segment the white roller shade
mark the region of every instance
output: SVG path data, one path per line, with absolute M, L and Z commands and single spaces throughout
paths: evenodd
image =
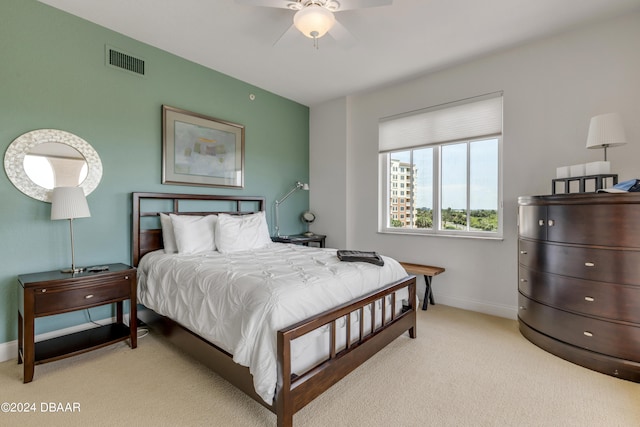
M 384 152 L 432 144 L 500 134 L 502 133 L 502 93 L 500 92 L 428 108 L 382 119 L 379 122 L 379 151 Z

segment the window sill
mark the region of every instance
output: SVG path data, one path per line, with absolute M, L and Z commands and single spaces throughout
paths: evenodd
M 496 234 L 492 235 L 468 234 L 460 234 L 438 233 L 429 233 L 415 232 L 404 230 L 400 231 L 392 230 L 383 230 L 376 233 L 386 235 L 404 235 L 408 236 L 431 237 L 458 238 L 467 239 L 476 239 L 485 240 L 504 241 L 504 236 Z

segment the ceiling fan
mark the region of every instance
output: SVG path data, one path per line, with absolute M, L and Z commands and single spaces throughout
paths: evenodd
M 318 49 L 318 39 L 329 33 L 332 37 L 345 46 L 355 44 L 355 39 L 347 29 L 335 19 L 334 13 L 347 10 L 388 5 L 392 4 L 393 0 L 236 0 L 237 4 L 289 9 L 297 12 L 293 15 L 293 23 L 276 43 L 281 40 L 290 38 L 297 30 L 306 36 L 314 40 L 314 46 Z

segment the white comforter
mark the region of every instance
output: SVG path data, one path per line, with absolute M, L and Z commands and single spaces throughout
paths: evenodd
M 273 243 L 264 249 L 226 254 L 215 252 L 193 255 L 164 254 L 162 250 L 150 253 L 143 257 L 138 268 L 138 301 L 158 313 L 172 319 L 232 354 L 235 362 L 250 368 L 257 393 L 270 405 L 273 399 L 277 377 L 276 331 L 405 277 L 407 273 L 397 261 L 384 256 L 385 266 L 381 267 L 366 263 L 341 262 L 337 257 L 335 249 L 316 248 L 287 244 Z

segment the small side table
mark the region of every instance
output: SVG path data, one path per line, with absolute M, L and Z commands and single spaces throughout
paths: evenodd
M 35 365 L 54 361 L 82 353 L 128 339 L 133 350 L 137 345 L 136 307 L 137 301 L 136 291 L 137 287 L 136 268 L 123 264 L 109 264 L 107 270 L 99 272 L 63 273 L 58 270 L 46 272 L 20 275 L 18 279 L 20 285 L 18 311 L 18 364 L 24 363 L 24 383 L 32 382 Z M 112 303 L 116 303 L 116 322 L 63 336 L 42 341 L 35 343 L 35 318 L 85 309 Z M 129 326 L 123 323 L 123 303 L 126 299 L 130 301 Z
M 309 246 L 309 243 L 318 243 L 321 248 L 325 248 L 325 243 L 326 235 L 319 235 L 315 234 L 311 236 L 306 236 L 301 234 L 299 235 L 277 236 L 272 237 L 272 242 L 286 243 L 290 243 L 302 245 Z
M 435 303 L 432 291 L 432 278 L 444 272 L 445 268 L 441 267 L 400 262 L 407 272 L 414 274 L 423 274 L 424 276 L 426 288 L 425 289 L 425 297 L 424 295 L 422 310 L 427 310 L 429 301 L 433 306 Z

